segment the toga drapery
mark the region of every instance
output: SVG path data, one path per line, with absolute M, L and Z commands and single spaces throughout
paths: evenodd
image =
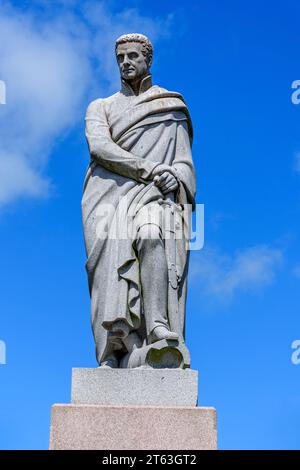
M 97 359 L 100 364 L 110 352 L 107 337 L 110 329 L 115 321 L 122 320 L 133 330 L 139 330 L 143 313 L 139 274 L 139 263 L 132 238 L 119 235 L 126 225 L 129 214 L 137 217 L 141 208 L 156 204 L 159 199 L 164 198 L 161 191 L 153 183 L 153 172 L 159 164 L 168 165 L 180 184 L 175 196 L 176 204 L 189 204 L 193 209 L 196 185 L 194 167 L 191 154 L 192 126 L 188 110 L 181 95 L 151 84 L 151 76 L 142 81 L 139 95 L 135 95 L 129 86 L 124 81 L 121 92 L 105 99 L 97 99 L 89 105 L 86 115 L 86 135 L 91 156 L 91 160 L 85 180 L 82 202 L 82 213 L 87 260 L 86 267 L 88 276 L 91 299 L 91 317 L 96 346 Z M 177 250 L 176 267 L 179 281 L 178 298 L 179 313 L 184 328 L 186 293 L 186 277 L 188 261 L 188 251 L 182 239 L 176 242 Z

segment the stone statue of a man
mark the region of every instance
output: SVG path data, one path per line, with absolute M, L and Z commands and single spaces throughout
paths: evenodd
M 191 154 L 192 128 L 189 112 L 181 95 L 152 84 L 150 69 L 153 53 L 153 48 L 148 38 L 141 34 L 125 34 L 116 41 L 116 57 L 121 77 L 121 91 L 105 99 L 97 99 L 89 105 L 86 115 L 86 133 L 91 159 L 85 180 L 82 207 L 84 232 L 87 255 L 87 268 L 91 300 L 91 314 L 98 364 L 103 367 L 189 367 L 189 355 L 184 342 L 184 328 L 188 262 L 189 254 L 185 227 L 189 227 L 189 221 L 183 215 L 185 205 L 193 209 L 196 185 L 194 167 Z M 119 236 L 130 219 L 134 222 L 133 236 Z M 103 223 L 104 208 L 108 209 Z

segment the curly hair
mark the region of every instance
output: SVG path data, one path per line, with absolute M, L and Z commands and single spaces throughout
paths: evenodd
M 124 44 L 130 42 L 134 42 L 142 44 L 142 52 L 146 59 L 149 65 L 151 65 L 153 57 L 153 47 L 150 41 L 145 35 L 137 33 L 132 33 L 128 34 L 125 34 L 119 37 L 116 41 L 115 47 L 115 51 L 117 51 L 117 47 L 121 44 Z

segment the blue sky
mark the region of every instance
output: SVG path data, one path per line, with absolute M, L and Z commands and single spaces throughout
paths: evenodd
M 7 346 L 7 364 L 0 367 L 0 449 L 44 449 L 48 447 L 51 404 L 70 402 L 71 367 L 96 367 L 90 320 L 80 206 L 83 181 L 89 158 L 84 135 L 83 119 L 87 104 L 94 98 L 108 95 L 118 90 L 118 75 L 113 56 L 114 39 L 124 32 L 138 31 L 149 35 L 155 46 L 153 77 L 155 83 L 183 94 L 191 111 L 195 134 L 193 153 L 198 181 L 197 202 L 205 204 L 205 248 L 199 252 L 192 251 L 187 311 L 187 340 L 192 356 L 192 367 L 199 370 L 199 405 L 216 407 L 218 414 L 219 447 L 223 449 L 300 449 L 300 366 L 292 363 L 292 342 L 300 338 L 300 248 L 300 105 L 291 103 L 292 82 L 300 78 L 298 54 L 300 5 L 296 0 L 253 2 L 211 0 L 163 1 L 51 1 L 0 1 L 0 79 L 6 82 L 7 105 L 0 105 L 0 235 L 1 257 L 0 338 Z

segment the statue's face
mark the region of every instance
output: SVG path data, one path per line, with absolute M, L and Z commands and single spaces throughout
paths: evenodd
M 144 55 L 142 51 L 142 44 L 133 42 L 127 42 L 129 43 L 120 44 L 117 48 L 116 55 L 119 68 L 121 76 L 124 80 L 129 81 L 135 81 L 141 79 L 149 73 L 149 66 Z

